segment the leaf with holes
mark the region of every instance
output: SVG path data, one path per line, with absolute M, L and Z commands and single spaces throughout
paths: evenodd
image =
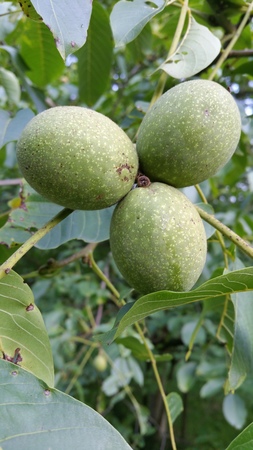
M 54 383 L 54 374 L 52 354 L 48 336 L 41 314 L 34 302 L 32 291 L 19 275 L 12 271 L 0 280 L 0 351 L 3 359 L 17 363 L 18 365 L 31 372 L 52 387 Z
M 12 450 L 16 448 L 20 450 L 37 449 L 37 450 L 54 449 L 69 450 L 70 448 L 96 450 L 100 449 L 107 450 L 131 450 L 131 448 L 116 429 L 99 414 L 91 408 L 83 403 L 55 389 L 49 388 L 44 382 L 13 364 L 5 361 L 0 361 L 0 414 L 1 418 L 0 437 L 0 447 L 5 450 Z
M 70 0 L 30 0 L 38 14 L 42 17 L 44 22 L 52 33 L 55 41 L 56 46 L 62 58 L 65 60 L 68 55 L 76 51 L 83 46 L 86 41 L 88 28 L 92 9 L 92 1 L 82 0 L 68 1 Z
M 111 25 L 116 46 L 119 47 L 128 43 L 135 39 L 149 21 L 156 15 L 163 10 L 166 5 L 166 1 L 162 0 L 154 0 L 150 1 L 144 0 L 135 0 L 131 1 L 125 0 L 121 0 L 115 4 L 110 17 Z
M 219 39 L 211 33 L 209 29 L 204 26 L 199 24 L 193 17 L 191 17 L 187 31 L 182 41 L 174 54 L 164 61 L 159 68 L 163 70 L 171 76 L 178 79 L 191 77 L 209 66 L 218 55 L 221 48 L 221 44 Z

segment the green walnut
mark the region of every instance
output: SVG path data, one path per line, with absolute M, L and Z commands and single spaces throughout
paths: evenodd
M 182 291 L 189 291 L 196 282 L 201 274 L 205 263 L 207 250 L 206 235 L 202 220 L 193 205 L 183 193 L 174 187 L 159 182 L 155 182 L 146 187 L 138 187 L 130 191 L 124 199 L 119 202 L 114 211 L 112 218 L 110 232 L 110 242 L 112 254 L 119 270 L 130 286 L 143 294 L 161 290 Z
M 129 138 L 121 128 L 106 116 L 89 109 L 76 106 L 63 106 L 49 109 L 35 116 L 25 127 L 17 145 L 17 158 L 20 169 L 27 182 L 40 194 L 50 201 L 74 210 L 96 210 L 108 207 L 116 203 L 129 192 L 134 183 L 138 168 L 138 157 L 134 146 Z
M 104 372 L 106 370 L 107 366 L 107 360 L 103 354 L 98 354 L 94 359 L 93 361 L 93 365 L 95 369 L 99 372 Z
M 241 122 L 239 110 L 233 97 L 225 88 L 213 81 L 199 79 L 184 82 L 174 87 L 162 95 L 150 109 L 142 121 L 137 139 L 136 146 L 142 172 L 153 181 L 160 181 L 176 187 L 183 187 L 197 184 L 216 174 L 228 161 L 236 150 L 241 135 Z

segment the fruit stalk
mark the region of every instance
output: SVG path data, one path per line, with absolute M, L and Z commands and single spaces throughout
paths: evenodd
M 253 258 L 253 247 L 238 235 L 212 215 L 206 212 L 199 207 L 195 205 L 195 207 L 202 219 L 211 225 L 219 231 L 230 240 L 237 246 L 246 254 L 251 258 Z
M 167 59 L 176 52 L 176 50 L 179 44 L 183 29 L 185 23 L 186 17 L 188 11 L 188 0 L 185 0 L 181 9 L 181 11 L 179 19 L 175 33 L 173 39 L 167 58 Z M 149 108 L 151 107 L 162 94 L 168 77 L 167 73 L 163 71 L 158 82 L 157 86 L 155 90 L 149 106 Z
M 38 230 L 15 252 L 0 266 L 0 279 L 9 273 L 13 267 L 31 248 L 51 230 L 73 212 L 73 210 L 64 208 L 41 228 Z
M 138 322 L 136 322 L 135 327 L 137 331 L 140 336 L 149 356 L 152 367 L 157 383 L 164 405 L 168 421 L 172 450 L 177 450 L 176 442 L 175 439 L 172 419 L 170 409 L 167 400 L 166 396 L 160 376 L 158 371 L 157 366 L 156 360 L 147 342 L 144 334 Z M 89 256 L 92 269 L 101 279 L 111 291 L 115 297 L 118 303 L 118 306 L 120 306 L 120 293 L 118 291 L 106 276 L 100 269 L 97 265 L 93 257 L 92 252 Z M 121 304 L 126 302 L 123 301 L 125 300 L 121 300 Z

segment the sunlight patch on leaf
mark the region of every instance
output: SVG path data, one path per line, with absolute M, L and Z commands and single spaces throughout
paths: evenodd
M 89 0 L 77 0 L 73 1 L 65 0 L 31 0 L 32 3 L 37 12 L 43 19 L 43 21 L 51 31 L 55 40 L 56 46 L 61 56 L 65 60 L 67 56 L 82 47 L 86 40 L 88 27 L 89 25 L 92 8 L 92 2 Z
M 131 1 L 125 0 L 121 0 L 115 4 L 110 17 L 111 25 L 116 47 L 122 46 L 130 42 L 135 39 L 149 21 L 156 15 L 163 10 L 166 5 L 166 1 L 162 0 L 153 0 L 149 2 L 145 0 L 135 0 Z
M 221 47 L 220 41 L 208 28 L 199 24 L 191 15 L 190 19 L 188 29 L 176 52 L 167 59 L 160 65 L 159 69 L 161 69 L 171 76 L 178 79 L 191 77 L 208 67 L 219 54 Z

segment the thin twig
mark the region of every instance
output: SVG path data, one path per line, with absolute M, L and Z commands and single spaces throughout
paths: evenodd
M 235 244 L 246 254 L 251 258 L 253 258 L 253 247 L 249 244 L 243 239 L 229 228 L 212 215 L 208 213 L 196 205 L 195 206 L 195 207 L 202 219 L 211 225 L 219 231 L 231 241 Z
M 64 208 L 41 228 L 38 230 L 14 253 L 0 266 L 0 279 L 7 275 L 18 261 L 41 239 L 52 229 L 62 221 L 74 211 L 70 209 Z

